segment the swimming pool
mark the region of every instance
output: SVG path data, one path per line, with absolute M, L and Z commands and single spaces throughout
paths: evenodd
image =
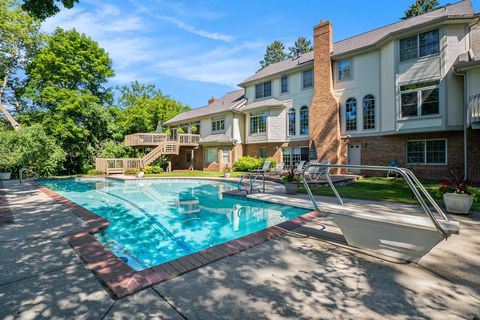
M 96 234 L 97 240 L 136 270 L 143 270 L 258 231 L 305 214 L 307 210 L 245 198 L 226 196 L 223 192 L 237 188 L 236 184 L 221 181 L 192 179 L 122 180 L 100 178 L 102 179 L 78 179 L 44 180 L 39 183 L 102 217 L 110 221 L 109 227 Z

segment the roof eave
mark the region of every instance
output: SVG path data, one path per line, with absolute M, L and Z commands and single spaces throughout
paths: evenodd
M 238 86 L 244 88 L 244 90 L 246 86 L 259 81 L 261 80 L 263 81 L 269 78 L 274 78 L 279 75 L 286 73 L 284 72 L 289 72 L 294 71 L 298 69 L 300 69 L 307 65 L 312 64 L 313 64 L 314 60 L 313 59 L 308 61 L 307 61 L 295 66 L 295 67 L 271 74 L 258 78 L 251 80 L 246 80 L 238 84 Z

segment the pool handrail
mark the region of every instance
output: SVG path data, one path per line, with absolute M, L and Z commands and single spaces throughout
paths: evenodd
M 251 174 L 253 173 L 248 173 L 241 175 L 240 179 L 237 184 L 238 190 L 245 191 L 248 193 L 246 194 L 252 194 L 255 190 L 253 186 L 254 184 L 260 176 L 262 177 L 263 187 L 263 191 L 261 192 L 265 193 L 265 175 L 264 173 L 259 171 L 254 175 Z M 249 180 L 249 189 L 242 188 L 243 184 L 243 180 L 246 178 L 250 179 Z M 258 189 L 256 189 L 260 192 L 262 190 Z
M 19 171 L 19 177 L 20 183 L 21 183 L 38 179 L 39 175 L 34 171 L 30 169 L 26 168 L 21 168 Z M 28 177 L 24 179 L 23 176 L 25 172 L 27 172 L 33 174 L 33 177 Z
M 384 166 L 362 165 L 327 164 L 313 163 L 308 163 L 301 172 L 301 178 L 308 195 L 313 203 L 315 210 L 320 211 L 318 205 L 304 176 L 304 173 L 311 167 L 319 167 L 326 168 L 326 172 L 325 176 L 328 183 L 342 207 L 344 203 L 333 183 L 330 176 L 330 171 L 335 168 L 340 169 L 358 169 L 365 170 L 388 171 L 394 171 L 399 173 L 405 180 L 426 214 L 430 219 L 437 230 L 439 232 L 447 239 L 452 233 L 445 229 L 431 210 L 424 198 L 421 196 L 423 195 L 433 207 L 438 215 L 442 218 L 441 220 L 448 223 L 449 219 L 421 183 L 416 177 L 411 170 L 399 167 Z

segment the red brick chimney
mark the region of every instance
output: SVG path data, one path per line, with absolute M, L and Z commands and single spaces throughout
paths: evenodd
M 322 21 L 314 27 L 314 94 L 310 110 L 309 123 L 309 135 L 310 145 L 316 147 L 317 161 L 328 160 L 332 163 L 343 163 L 339 117 L 339 105 L 332 92 L 333 88 L 332 71 L 331 54 L 333 50 L 332 27 L 330 21 Z

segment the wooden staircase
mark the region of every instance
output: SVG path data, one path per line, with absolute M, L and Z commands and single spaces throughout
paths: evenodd
M 176 138 L 174 139 L 165 134 L 155 133 L 139 133 L 125 136 L 125 146 L 138 147 L 154 147 L 151 151 L 142 158 L 96 158 L 96 170 L 102 171 L 108 174 L 113 173 L 123 173 L 130 170 L 135 170 L 149 165 L 163 155 L 178 155 L 181 146 L 190 146 L 195 147 L 199 145 L 200 136 L 195 134 L 178 134 Z

